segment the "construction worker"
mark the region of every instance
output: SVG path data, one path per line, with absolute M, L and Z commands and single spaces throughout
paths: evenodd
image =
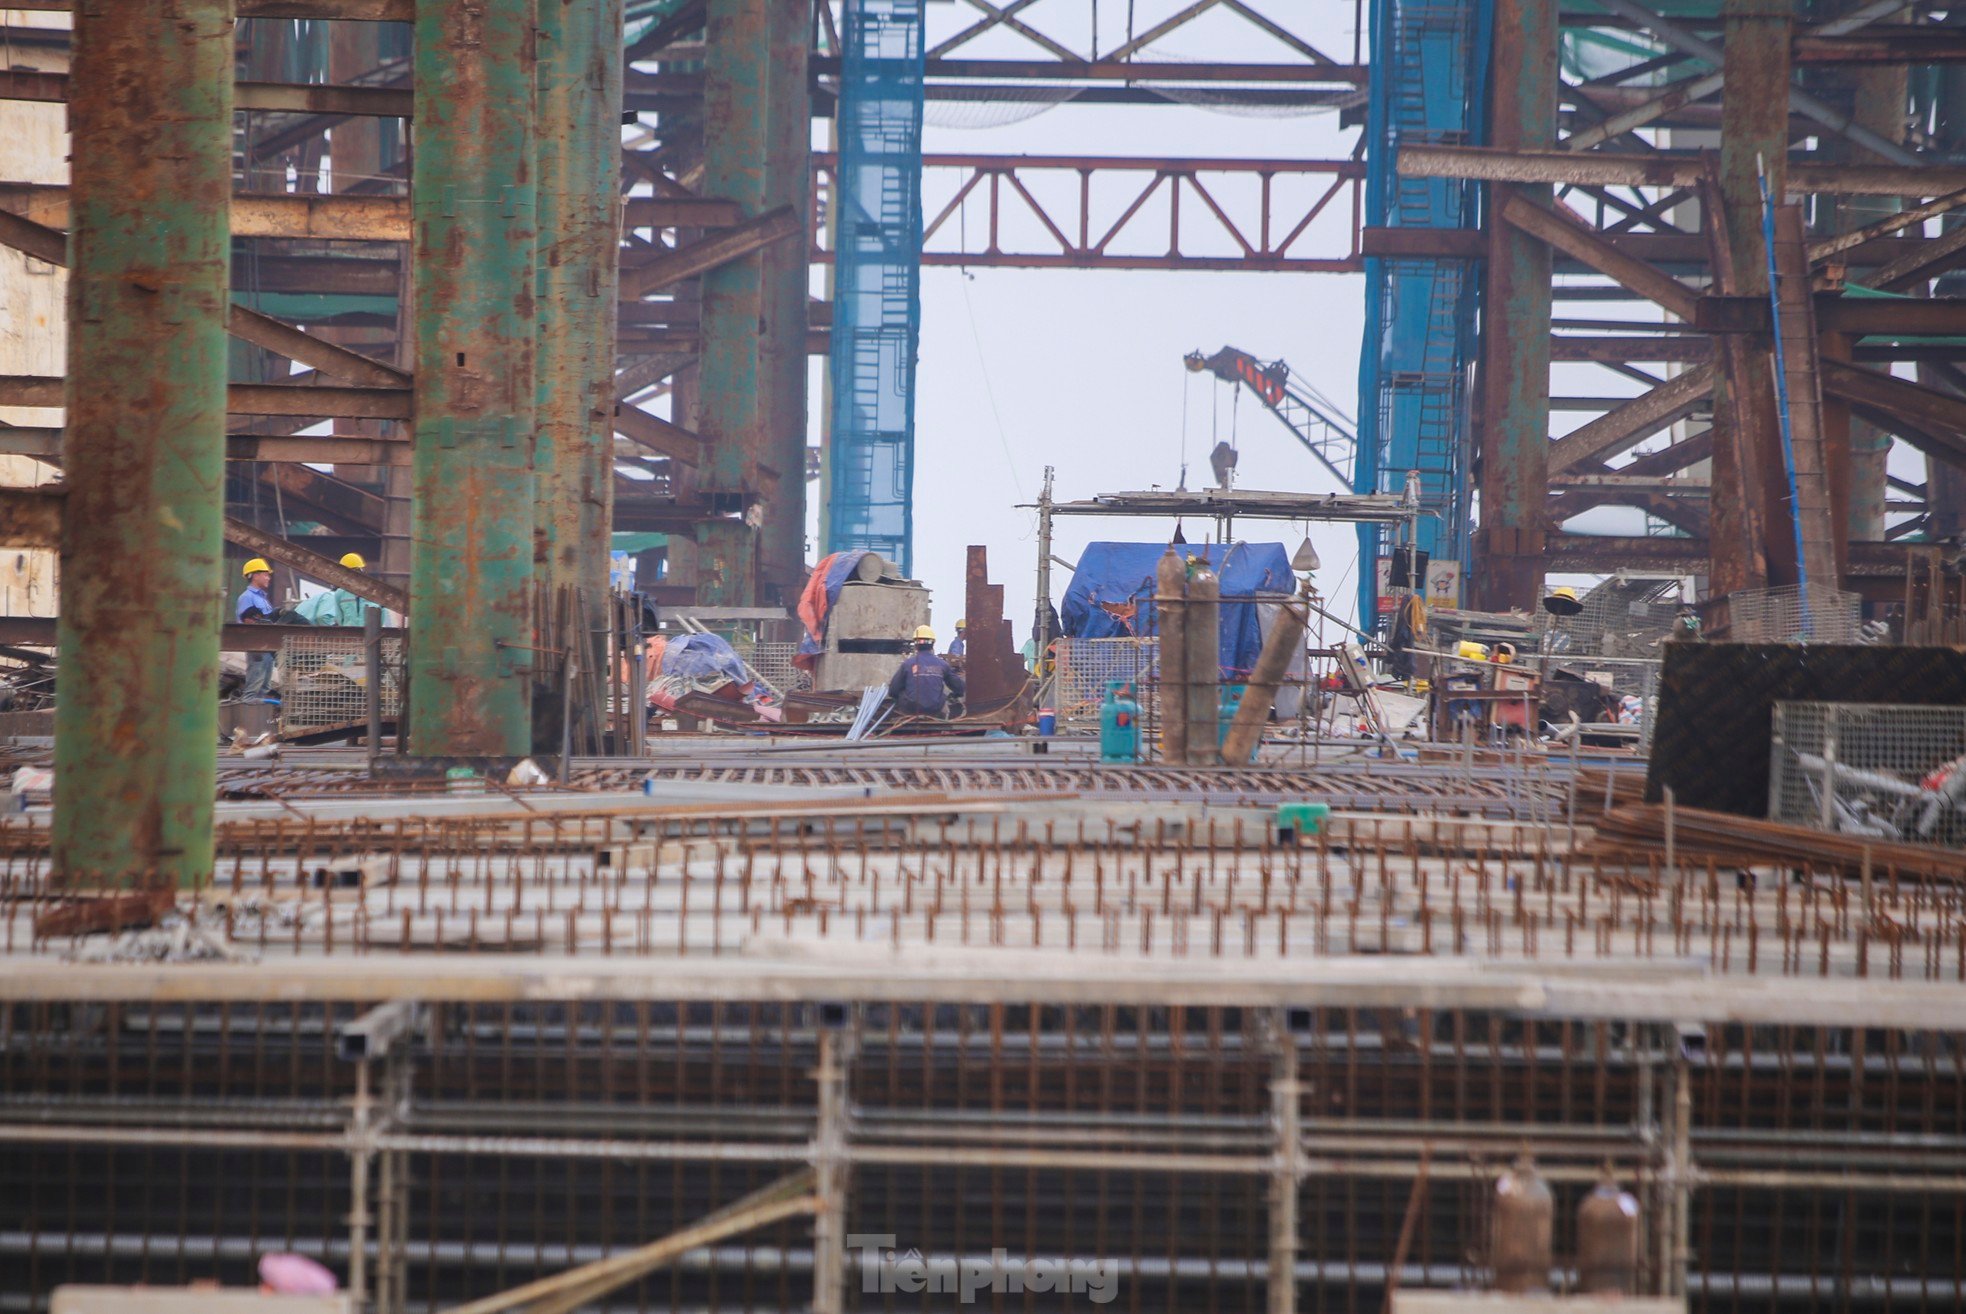
M 951 658 L 962 658 L 965 653 L 965 641 L 966 619 L 959 618 L 955 623 L 955 635 L 946 655 Z
M 306 599 L 295 609 L 298 616 L 312 625 L 358 627 L 364 625 L 364 611 L 373 606 L 347 589 L 336 588 Z M 366 571 L 366 561 L 360 554 L 352 551 L 340 557 L 339 564 L 349 570 Z
M 915 654 L 903 661 L 890 681 L 888 692 L 902 715 L 944 717 L 950 694 L 959 700 L 965 692 L 964 681 L 958 672 L 934 652 L 934 632 L 925 624 L 914 631 Z
M 255 558 L 245 562 L 242 573 L 248 583 L 235 605 L 235 622 L 243 624 L 272 624 L 276 609 L 269 592 L 272 576 L 270 564 L 265 559 Z M 267 699 L 271 692 L 271 683 L 275 667 L 275 654 L 270 651 L 255 651 L 248 655 L 246 681 L 243 694 L 247 699 Z

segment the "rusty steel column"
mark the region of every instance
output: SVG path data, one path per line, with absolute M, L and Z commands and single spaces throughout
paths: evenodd
M 1756 334 L 1736 355 L 1738 375 L 1717 374 L 1714 399 L 1717 439 L 1712 467 L 1710 506 L 1711 593 L 1716 596 L 1767 585 L 1786 568 L 1786 579 L 1794 580 L 1793 535 L 1786 532 L 1787 487 L 1774 399 L 1771 340 Z M 1770 194 L 1778 203 L 1785 196 L 1793 6 L 1785 0 L 1725 0 L 1726 87 L 1723 96 L 1719 180 L 1737 295 L 1768 297 L 1767 250 L 1763 237 L 1760 171 L 1765 168 Z
M 529 695 L 534 575 L 532 461 L 534 406 L 534 0 L 421 1 L 417 4 L 412 188 L 416 405 L 412 529 L 409 749 L 421 756 L 516 756 L 531 750 Z
M 540 6 L 537 87 L 538 197 L 538 333 L 534 521 L 535 568 L 550 617 L 564 588 L 575 589 L 590 634 L 602 621 L 607 589 L 613 497 L 614 368 L 618 318 L 623 22 L 623 0 L 554 0 Z M 559 751 L 563 681 L 536 681 L 533 692 L 536 745 Z M 603 654 L 588 653 L 588 668 L 597 669 Z
M 1548 472 L 1552 257 L 1546 244 L 1496 220 L 1490 226 L 1482 305 L 1482 352 L 1479 378 L 1480 522 L 1471 594 L 1474 607 L 1487 609 L 1534 608 L 1541 588 Z M 1491 144 L 1506 151 L 1554 146 L 1557 93 L 1557 0 L 1497 0 L 1492 53 Z M 1549 186 L 1492 184 L 1489 211 L 1492 216 L 1510 191 L 1544 206 L 1554 203 Z
M 762 399 L 763 463 L 778 474 L 766 489 L 757 553 L 761 594 L 794 604 L 804 583 L 807 508 L 805 472 L 808 360 L 806 345 L 810 233 L 777 244 L 763 252 L 764 327 L 759 344 Z M 770 65 L 766 107 L 764 205 L 767 210 L 786 207 L 808 219 L 811 123 L 807 70 L 811 9 L 806 0 L 771 0 L 769 19 Z
M 52 862 L 61 885 L 175 886 L 209 878 L 212 871 L 221 589 L 241 583 L 223 576 L 222 543 L 232 151 L 233 11 L 231 0 L 121 0 L 77 6 L 70 83 L 71 166 L 66 411 L 62 453 L 67 493 L 61 538 L 58 641 L 62 694 L 57 703 Z
M 707 501 L 726 517 L 698 525 L 697 602 L 706 605 L 756 605 L 759 532 L 767 509 L 760 492 L 768 462 L 759 327 L 767 315 L 761 255 L 753 253 L 702 276 L 698 426 L 707 446 L 697 484 Z M 754 218 L 766 209 L 767 109 L 770 95 L 772 11 L 776 0 L 709 0 L 706 18 L 704 171 L 704 194 L 737 202 L 742 218 Z M 782 480 L 803 479 L 803 468 L 778 472 Z

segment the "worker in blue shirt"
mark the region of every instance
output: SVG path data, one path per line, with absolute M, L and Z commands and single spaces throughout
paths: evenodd
M 272 580 L 270 564 L 263 559 L 255 558 L 245 563 L 243 570 L 248 585 L 238 598 L 235 608 L 235 621 L 244 624 L 266 624 L 272 622 L 276 609 L 268 591 Z M 244 695 L 247 699 L 266 699 L 271 692 L 271 684 L 275 666 L 275 654 L 270 651 L 258 651 L 249 654 Z
M 914 635 L 915 653 L 903 661 L 890 681 L 888 692 L 903 715 L 943 717 L 947 708 L 949 696 L 960 699 L 966 690 L 962 676 L 945 660 L 934 653 L 934 635 L 930 626 L 917 627 Z
M 955 623 L 955 636 L 952 641 L 947 654 L 950 658 L 959 658 L 964 656 L 966 647 L 965 640 L 966 619 L 958 619 Z

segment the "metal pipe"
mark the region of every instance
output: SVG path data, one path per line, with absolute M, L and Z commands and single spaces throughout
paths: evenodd
M 381 612 L 379 608 L 366 607 L 363 614 L 364 624 L 365 686 L 364 697 L 367 728 L 367 743 L 368 769 L 372 774 L 376 771 L 381 753 L 381 705 L 383 674 L 381 628 Z
M 1231 724 L 1222 752 L 1224 765 L 1245 766 L 1252 762 L 1262 737 L 1263 731 L 1293 657 L 1301 651 L 1307 620 L 1305 613 L 1293 605 L 1286 604 L 1281 607 L 1271 632 L 1263 647 Z
M 415 147 L 412 175 L 416 408 L 411 596 L 409 747 L 416 755 L 513 757 L 531 752 L 530 691 L 534 565 L 532 459 L 535 386 L 534 0 L 485 0 L 471 5 L 419 3 L 415 23 Z
M 1220 623 L 1221 612 L 1219 578 L 1205 560 L 1194 559 L 1189 562 L 1186 592 L 1185 650 L 1186 678 L 1183 703 L 1187 724 L 1187 760 L 1192 764 L 1214 765 L 1220 761 L 1220 680 L 1221 668 Z
M 221 589 L 239 585 L 222 568 L 233 86 L 233 9 L 230 0 L 130 0 L 76 7 L 70 89 L 71 166 L 66 421 L 62 448 L 66 487 L 61 536 L 62 596 L 56 629 L 62 694 L 56 705 L 52 867 L 57 884 L 179 886 L 205 878 L 212 871 Z
M 1161 754 L 1163 763 L 1182 766 L 1189 761 L 1188 727 L 1186 707 L 1188 676 L 1187 614 L 1187 578 L 1185 564 L 1174 546 L 1170 545 L 1158 561 L 1156 577 L 1157 653 L 1158 677 L 1156 696 L 1161 727 Z
M 1300 1131 L 1303 1087 L 1298 1078 L 1298 1049 L 1290 1032 L 1280 1030 L 1270 1086 L 1275 1153 L 1270 1181 L 1268 1314 L 1295 1314 L 1297 1307 L 1295 1274 L 1300 1215 L 1299 1191 L 1304 1175 L 1303 1139 Z

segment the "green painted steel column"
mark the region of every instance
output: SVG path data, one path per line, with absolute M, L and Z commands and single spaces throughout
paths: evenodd
M 757 499 L 766 449 L 759 330 L 766 313 L 761 256 L 753 253 L 701 277 L 698 428 L 708 445 L 697 486 L 718 508 L 744 516 L 699 525 L 698 602 L 713 605 L 756 605 L 758 529 L 765 509 Z M 704 193 L 736 202 L 745 219 L 765 210 L 772 0 L 709 0 L 707 7 L 705 77 Z M 783 479 L 803 479 L 803 468 L 782 472 Z
M 763 252 L 764 330 L 759 343 L 763 401 L 764 463 L 780 475 L 766 490 L 759 542 L 759 573 L 765 598 L 795 603 L 804 581 L 807 516 L 806 481 L 808 351 L 806 342 L 809 294 L 809 233 L 774 245 Z M 808 73 L 811 9 L 806 0 L 772 0 L 769 21 L 770 60 L 767 121 L 765 203 L 768 209 L 788 207 L 803 218 L 809 216 L 811 118 Z
M 1474 578 L 1470 581 L 1473 606 L 1486 609 L 1533 608 L 1540 593 L 1548 464 L 1552 261 L 1547 245 L 1497 220 L 1491 224 L 1482 306 L 1483 340 L 1480 384 L 1481 502 Z M 1557 97 L 1557 0 L 1497 0 L 1492 53 L 1492 145 L 1505 150 L 1544 148 L 1554 145 Z M 1552 204 L 1549 186 L 1493 184 L 1490 190 L 1491 215 L 1510 191 L 1542 205 Z
M 52 865 L 67 885 L 176 885 L 208 878 L 212 871 L 221 590 L 242 583 L 223 577 L 222 543 L 233 86 L 232 0 L 84 0 L 76 6 L 69 112 L 72 135 L 66 412 L 63 453 L 67 494 L 62 537 Z
M 418 0 L 415 25 L 414 145 L 412 183 L 416 403 L 412 532 L 409 749 L 421 756 L 513 756 L 530 752 L 530 684 L 534 566 L 532 465 L 535 400 L 534 0 Z
M 535 566 L 548 605 L 555 608 L 563 586 L 577 589 L 591 631 L 601 619 L 607 586 L 613 495 L 614 369 L 618 316 L 623 20 L 623 0 L 550 0 L 540 6 L 537 73 L 538 211 L 537 433 L 534 510 Z M 534 733 L 541 746 L 557 751 L 562 710 L 556 680 L 534 688 Z

